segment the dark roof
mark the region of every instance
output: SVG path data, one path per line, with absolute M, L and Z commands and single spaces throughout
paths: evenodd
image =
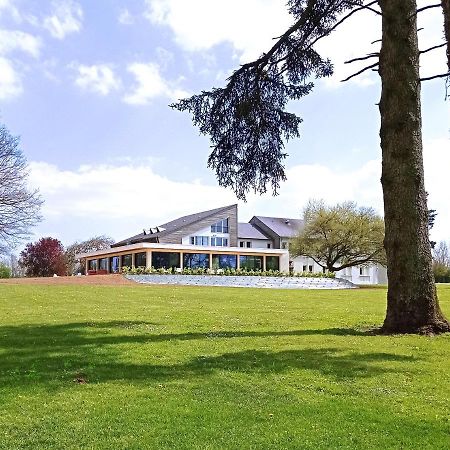
M 253 226 L 252 224 L 248 223 L 238 223 L 238 239 L 254 239 L 265 240 L 270 239 Z
M 226 206 L 193 214 L 181 217 L 158 226 L 159 229 L 164 229 L 162 231 L 151 233 L 147 230 L 146 234 L 142 233 L 123 240 L 112 245 L 112 247 L 116 247 L 141 242 L 159 242 L 159 239 L 181 228 L 202 220 L 213 214 L 219 213 L 224 210 L 236 205 L 229 205 Z
M 299 219 L 283 218 L 271 217 L 257 216 L 253 216 L 269 228 L 276 234 L 281 237 L 285 237 L 290 238 L 295 237 L 303 226 L 303 220 Z

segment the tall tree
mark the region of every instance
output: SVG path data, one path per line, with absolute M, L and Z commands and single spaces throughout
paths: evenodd
M 67 274 L 67 270 L 64 252 L 64 248 L 62 244 L 59 240 L 49 237 L 45 237 L 34 243 L 29 243 L 21 253 L 19 263 L 25 270 L 26 276 L 35 277 L 46 277 L 53 276 L 54 274 L 62 276 Z
M 386 333 L 405 332 L 441 332 L 450 330 L 450 325 L 444 318 L 439 308 L 432 272 L 430 243 L 428 239 L 426 197 L 423 180 L 420 101 L 419 52 L 417 41 L 417 6 L 415 0 L 377 0 L 368 2 L 337 0 L 288 0 L 288 9 L 296 21 L 268 51 L 255 61 L 242 66 L 231 75 L 225 88 L 213 89 L 183 100 L 172 106 L 182 111 L 189 111 L 201 133 L 210 136 L 213 150 L 207 164 L 215 170 L 220 185 L 233 188 L 239 198 L 243 198 L 250 189 L 264 194 L 267 184 L 271 183 L 274 193 L 285 178 L 283 161 L 285 157 L 283 140 L 298 136 L 298 129 L 301 119 L 286 110 L 287 101 L 299 99 L 310 92 L 313 86 L 311 79 L 332 75 L 333 69 L 330 61 L 321 57 L 314 48 L 317 41 L 328 35 L 354 13 L 367 10 L 382 16 L 382 53 L 373 53 L 362 59 L 375 59 L 374 63 L 357 73 L 378 68 L 382 81 L 382 94 L 380 110 L 382 124 L 380 133 L 383 158 L 383 186 L 386 227 L 385 247 L 387 255 L 389 279 L 388 306 L 383 329 Z
M 40 209 L 42 203 L 37 190 L 30 190 L 27 186 L 27 180 L 28 176 L 26 159 L 19 147 L 19 139 L 11 135 L 4 125 L 0 125 L 0 254 L 5 254 L 22 240 L 29 236 L 31 227 L 32 227 L 41 220 Z
M 347 202 L 332 206 L 327 206 L 321 201 L 310 201 L 305 208 L 303 217 L 304 225 L 297 236 L 291 241 L 290 252 L 293 256 L 306 256 L 311 258 L 320 266 L 330 271 L 335 272 L 350 267 L 375 263 L 385 264 L 385 253 L 383 248 L 384 228 L 384 221 L 372 208 L 358 207 L 354 202 Z

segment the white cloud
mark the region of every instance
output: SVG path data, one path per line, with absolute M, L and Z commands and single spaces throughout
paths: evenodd
M 21 15 L 18 9 L 14 4 L 14 0 L 0 0 L 0 17 L 5 13 L 9 14 L 15 21 L 20 22 L 21 18 Z
M 15 70 L 11 62 L 5 58 L 0 57 L 0 99 L 5 100 L 13 98 L 19 95 L 23 92 L 22 82 L 19 76 Z
M 39 38 L 32 35 L 28 33 L 17 30 L 0 30 L 0 54 L 5 54 L 10 53 L 16 51 L 21 51 L 30 55 L 34 57 L 38 57 L 40 52 L 41 45 L 41 41 Z
M 229 0 L 225 2 L 220 2 L 208 0 L 146 0 L 147 5 L 146 18 L 153 23 L 169 26 L 174 33 L 176 42 L 184 49 L 190 51 L 204 51 L 224 42 L 230 42 L 239 54 L 241 61 L 257 57 L 273 43 L 272 38 L 280 35 L 291 22 L 284 4 L 280 4 L 279 0 Z
M 125 95 L 123 100 L 127 103 L 135 105 L 143 105 L 147 104 L 153 99 L 157 97 L 167 97 L 171 100 L 175 100 L 187 96 L 187 93 L 178 87 L 179 82 L 173 82 L 165 80 L 161 75 L 159 65 L 155 63 L 134 63 L 127 66 L 128 71 L 133 74 L 136 80 L 136 84 L 133 88 L 132 91 Z
M 81 6 L 76 2 L 72 0 L 55 0 L 52 2 L 53 10 L 52 14 L 44 18 L 43 26 L 47 29 L 54 38 L 60 39 L 64 39 L 68 34 L 81 31 L 82 25 L 83 12 Z
M 121 10 L 118 16 L 118 22 L 123 25 L 130 25 L 134 24 L 134 18 L 127 8 L 125 8 Z
M 103 64 L 93 65 L 89 66 L 85 65 L 80 65 L 76 67 L 78 74 L 75 83 L 79 87 L 88 91 L 97 93 L 103 95 L 108 95 L 111 91 L 120 89 L 121 84 L 120 80 L 115 74 L 113 70 L 109 65 Z

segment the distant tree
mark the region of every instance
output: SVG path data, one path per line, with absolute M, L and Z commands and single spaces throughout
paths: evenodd
M 373 263 L 380 263 L 385 265 L 385 255 L 383 247 L 384 231 L 384 221 L 372 208 L 357 207 L 356 203 L 350 202 L 343 203 L 335 206 L 327 206 L 321 201 L 310 201 L 304 211 L 304 227 L 291 242 L 291 251 L 294 256 L 306 256 L 312 259 L 320 266 L 332 272 L 338 271 L 348 267 Z
M 40 209 L 42 203 L 37 190 L 30 190 L 27 186 L 27 180 L 28 174 L 26 161 L 19 147 L 19 139 L 11 135 L 4 125 L 0 125 L 0 254 L 6 254 L 8 250 L 14 247 L 22 240 L 29 236 L 30 228 L 41 220 Z
M 7 264 L 0 262 L 0 279 L 10 278 L 11 276 L 11 270 L 9 266 Z
M 437 244 L 433 250 L 433 270 L 435 278 L 437 282 L 450 282 L 450 253 L 449 249 L 447 245 L 443 240 Z
M 68 273 L 71 274 L 84 273 L 85 269 L 84 260 L 78 260 L 76 257 L 77 254 L 91 252 L 105 249 L 110 248 L 114 241 L 113 239 L 107 236 L 101 235 L 103 236 L 96 236 L 82 242 L 76 242 L 67 247 L 65 254 L 66 259 L 67 263 Z
M 37 277 L 46 277 L 55 275 L 67 275 L 66 263 L 63 244 L 59 240 L 49 237 L 41 238 L 41 239 L 35 243 L 29 243 L 21 253 L 19 263 L 25 270 L 26 276 Z

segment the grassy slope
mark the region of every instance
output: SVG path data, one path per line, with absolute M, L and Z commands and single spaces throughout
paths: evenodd
M 377 449 L 381 448 L 448 449 L 450 440 L 450 364 L 449 335 L 432 338 L 416 336 L 369 336 L 362 329 L 382 322 L 385 305 L 385 290 L 329 291 L 282 291 L 210 288 L 146 287 L 0 286 L 0 448 L 64 449 L 73 448 L 141 449 L 145 448 L 196 449 L 285 449 Z M 450 288 L 440 287 L 441 306 L 450 316 Z M 86 378 L 88 384 L 78 384 L 72 380 L 78 376 Z

